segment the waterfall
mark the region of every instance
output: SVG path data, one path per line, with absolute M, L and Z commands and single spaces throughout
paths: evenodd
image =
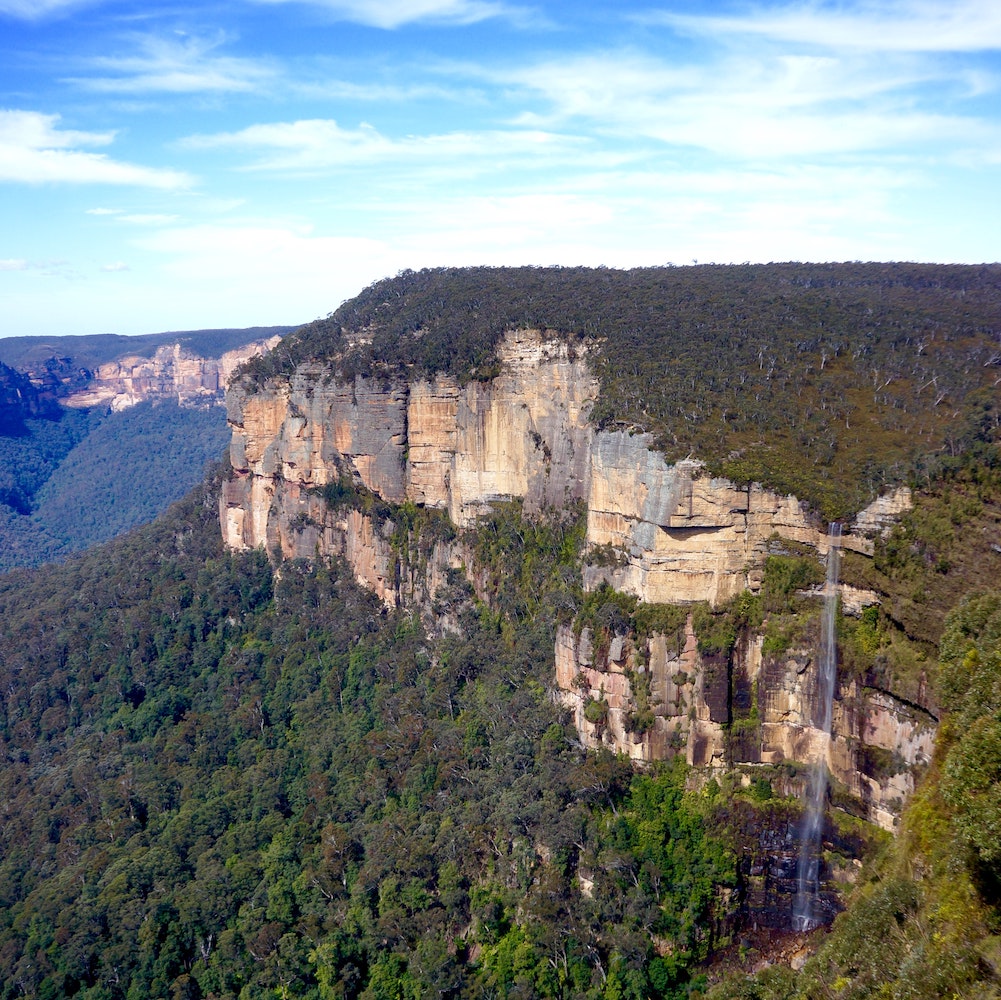
M 828 781 L 826 751 L 830 738 L 837 655 L 836 634 L 837 592 L 841 536 L 841 523 L 832 523 L 829 528 L 829 547 L 823 601 L 820 644 L 818 655 L 818 681 L 816 703 L 820 716 L 813 719 L 813 726 L 824 735 L 823 747 L 825 751 L 813 764 L 800 837 L 800 850 L 797 872 L 797 891 L 794 903 L 792 923 L 795 930 L 811 930 L 821 922 L 813 910 L 819 893 L 821 841 Z

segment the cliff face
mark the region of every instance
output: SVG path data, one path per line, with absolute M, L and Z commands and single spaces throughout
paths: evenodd
M 460 384 L 446 377 L 412 383 L 359 377 L 342 384 L 321 364 L 302 365 L 291 378 L 260 388 L 234 385 L 227 397 L 234 479 L 225 487 L 221 512 L 224 538 L 233 549 L 263 546 L 286 557 L 345 556 L 360 580 L 393 605 L 432 596 L 448 572 L 465 562 L 456 541 L 431 545 L 419 571 L 403 569 L 391 539 L 393 524 L 374 513 L 328 505 L 323 490 L 347 482 L 380 500 L 444 509 L 457 526 L 470 525 L 493 501 L 521 497 L 528 513 L 580 500 L 587 509 L 587 590 L 606 582 L 647 602 L 721 604 L 745 589 L 758 591 L 769 539 L 776 534 L 827 551 L 827 528 L 813 522 L 797 500 L 711 478 L 695 460 L 668 465 L 643 434 L 597 431 L 587 419 L 598 388 L 584 358 L 535 331 L 508 334 L 500 349 L 500 374 L 489 382 Z M 933 719 L 887 694 L 866 691 L 856 682 L 841 685 L 835 712 L 835 737 L 828 747 L 811 724 L 817 712 L 808 649 L 791 652 L 781 661 L 761 656 L 761 637 L 751 638 L 724 661 L 700 655 L 690 622 L 682 640 L 653 635 L 640 650 L 625 637 L 613 637 L 609 649 L 595 650 L 590 636 L 561 629 L 555 651 L 558 696 L 575 714 L 582 738 L 649 761 L 683 750 L 693 764 L 774 763 L 825 756 L 839 781 L 869 804 L 870 817 L 888 827 L 913 781 L 911 771 L 929 755 Z M 872 552 L 871 535 L 908 504 L 904 492 L 865 511 L 842 544 L 861 552 Z M 629 731 L 640 677 L 654 720 L 640 735 Z M 734 715 L 734 705 L 754 691 L 753 724 Z M 883 764 L 879 776 L 868 774 L 860 763 L 868 745 Z M 608 706 L 596 724 L 584 716 L 589 701 Z M 868 595 L 846 594 L 845 606 L 865 604 Z
M 38 417 L 51 416 L 56 408 L 51 401 L 38 392 L 25 375 L 0 362 L 0 433 L 17 433 L 23 425 L 24 420 Z
M 101 365 L 93 372 L 86 388 L 72 392 L 62 402 L 67 406 L 81 408 L 108 406 L 116 412 L 150 399 L 172 399 L 183 405 L 196 406 L 222 403 L 227 383 L 234 370 L 247 359 L 272 349 L 281 339 L 276 336 L 224 353 L 220 358 L 203 358 L 179 344 L 167 345 L 158 348 L 151 358 L 129 356 Z
M 326 542 L 299 530 L 321 514 L 315 491 L 347 475 L 380 498 L 397 504 L 405 500 L 446 510 L 457 525 L 467 526 L 494 501 L 521 496 L 529 513 L 579 500 L 587 504 L 587 544 L 602 557 L 586 573 L 589 588 L 604 581 L 649 601 L 724 601 L 752 582 L 767 539 L 775 532 L 825 549 L 827 533 L 812 524 L 796 500 L 706 477 L 696 461 L 669 466 L 643 435 L 595 431 L 587 417 L 598 387 L 583 358 L 570 357 L 565 344 L 525 331 L 509 335 L 501 349 L 502 373 L 489 383 L 471 382 L 462 387 L 450 378 L 411 383 L 357 377 L 349 384 L 339 383 L 320 365 L 302 365 L 290 380 L 256 393 L 237 385 L 228 396 L 228 414 L 234 432 L 231 459 L 237 477 L 227 490 L 223 522 L 226 541 L 231 547 L 278 546 L 288 556 L 327 555 Z M 848 537 L 845 544 L 866 548 L 865 539 Z
M 930 713 L 887 692 L 867 687 L 860 678 L 841 678 L 835 693 L 830 737 L 814 723 L 823 716 L 818 697 L 814 645 L 791 649 L 778 656 L 762 656 L 762 636 L 749 635 L 729 656 L 700 655 L 690 615 L 682 633 L 674 638 L 656 634 L 637 644 L 625 636 L 613 637 L 606 649 L 597 649 L 589 629 L 576 636 L 568 626 L 559 629 L 555 652 L 558 698 L 574 715 L 577 727 L 588 746 L 604 746 L 637 760 L 652 761 L 683 752 L 691 765 L 702 767 L 825 762 L 834 780 L 863 803 L 868 819 L 892 831 L 904 799 L 915 789 L 915 775 L 931 761 L 936 722 Z M 805 777 L 771 771 L 782 792 L 799 792 Z M 653 716 L 644 726 L 636 726 L 637 686 L 641 686 Z

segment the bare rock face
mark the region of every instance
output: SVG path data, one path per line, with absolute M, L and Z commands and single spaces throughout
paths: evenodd
M 587 541 L 593 550 L 603 551 L 611 557 L 586 569 L 585 583 L 589 590 L 604 582 L 654 603 L 705 601 L 717 606 L 754 583 L 748 567 L 763 563 L 766 541 L 775 533 L 826 550 L 828 533 L 810 520 L 795 497 L 782 497 L 754 486 L 741 490 L 728 481 L 705 476 L 701 463 L 688 460 L 670 466 L 658 452 L 652 451 L 649 436 L 619 432 L 596 435 L 592 452 Z
M 465 527 L 497 501 L 521 497 L 530 512 L 586 497 L 593 430 L 586 419 L 598 388 L 583 359 L 571 357 L 565 344 L 528 330 L 508 335 L 500 349 L 501 373 L 489 383 L 471 382 L 462 386 L 448 377 L 411 383 L 358 376 L 346 384 L 321 365 L 302 365 L 291 379 L 257 392 L 234 386 L 227 398 L 228 417 L 234 432 L 230 455 L 236 478 L 228 484 L 221 504 L 224 539 L 231 548 L 277 547 L 286 558 L 355 554 L 358 580 L 393 577 L 388 548 L 369 530 L 371 542 L 342 540 L 341 519 L 327 508 L 318 494 L 328 484 L 347 481 L 390 503 L 410 502 L 447 511 L 454 524 Z M 436 574 L 459 558 L 444 553 L 429 563 Z M 401 597 L 393 587 L 378 588 L 391 603 Z
M 407 557 L 390 515 L 377 509 L 380 502 L 438 508 L 458 527 L 470 525 L 496 501 L 522 497 L 528 513 L 582 501 L 587 513 L 585 588 L 594 589 L 604 582 L 650 603 L 720 605 L 746 589 L 759 590 L 769 539 L 777 534 L 828 553 L 828 533 L 795 498 L 711 478 L 697 460 L 668 464 L 644 434 L 597 431 L 588 419 L 598 388 L 585 357 L 572 355 L 566 344 L 534 330 L 509 333 L 499 348 L 500 374 L 488 382 L 384 380 L 359 376 L 345 382 L 324 364 L 302 364 L 292 376 L 263 386 L 234 385 L 227 396 L 233 474 L 220 503 L 225 543 L 235 549 L 263 547 L 286 558 L 345 557 L 359 581 L 391 605 L 429 604 L 451 574 L 470 562 L 456 539 L 429 542 L 418 558 Z M 820 715 L 810 649 L 795 650 L 779 660 L 762 656 L 762 636 L 748 636 L 731 655 L 701 655 L 690 619 L 679 635 L 632 638 L 559 630 L 555 650 L 556 698 L 571 711 L 583 740 L 648 762 L 682 752 L 694 766 L 809 762 L 823 756 L 837 781 L 865 802 L 871 819 L 890 829 L 918 768 L 930 758 L 934 719 L 885 692 L 846 682 L 837 691 L 832 739 L 813 726 Z M 909 505 L 909 495 L 898 491 L 865 510 L 840 544 L 863 553 L 872 552 L 871 537 Z M 879 599 L 874 593 L 844 590 L 844 607 L 851 612 Z M 335 498 L 346 489 L 367 502 L 339 507 Z
M 183 406 L 221 404 L 229 379 L 240 364 L 274 347 L 281 338 L 276 336 L 225 353 L 219 358 L 202 358 L 179 344 L 161 346 L 151 358 L 131 356 L 101 365 L 94 373 L 86 389 L 74 392 L 62 400 L 66 406 L 81 408 L 108 406 L 116 412 L 150 399 L 173 399 Z
M 900 487 L 882 495 L 857 515 L 852 529 L 855 534 L 868 537 L 886 533 L 912 505 L 912 494 L 909 487 Z
M 587 628 L 577 635 L 567 626 L 558 631 L 556 646 L 557 699 L 572 712 L 585 744 L 605 747 L 640 761 L 663 759 L 682 752 L 691 766 L 708 767 L 825 762 L 836 783 L 863 803 L 870 821 L 893 831 L 904 800 L 914 791 L 916 774 L 931 762 L 936 725 L 933 715 L 884 691 L 866 687 L 857 679 L 844 679 L 835 692 L 830 736 L 817 726 L 822 715 L 812 646 L 790 650 L 778 658 L 762 656 L 762 636 L 749 636 L 727 657 L 700 654 L 690 616 L 682 634 L 671 637 L 656 635 L 641 640 L 638 648 L 623 636 L 599 649 Z M 643 719 L 636 711 L 641 701 L 649 702 L 654 717 Z M 794 779 L 784 791 L 799 791 Z M 636 686 L 644 687 L 644 698 L 637 697 Z

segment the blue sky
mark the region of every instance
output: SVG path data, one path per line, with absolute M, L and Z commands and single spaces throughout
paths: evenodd
M 408 267 L 479 264 L 605 265 L 796 260 L 996 261 L 1001 256 L 1001 4 L 996 0 L 874 0 L 870 2 L 526 3 L 504 0 L 225 0 L 205 4 L 79 0 L 0 0 L 0 335 L 120 333 L 303 322 L 325 315 L 368 283 Z

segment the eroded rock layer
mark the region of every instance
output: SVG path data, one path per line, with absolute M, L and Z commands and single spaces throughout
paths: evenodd
M 86 388 L 72 393 L 62 400 L 66 406 L 81 408 L 107 406 L 116 411 L 153 399 L 157 400 L 172 399 L 183 405 L 221 404 L 229 380 L 236 368 L 250 358 L 273 348 L 282 339 L 276 336 L 265 340 L 257 341 L 226 353 L 218 358 L 202 358 L 180 344 L 160 346 L 151 357 L 128 356 L 99 366 L 93 373 Z
M 691 765 L 705 767 L 824 762 L 839 787 L 863 803 L 868 819 L 892 831 L 904 800 L 914 791 L 916 775 L 931 761 L 936 721 L 930 713 L 887 692 L 865 687 L 859 679 L 843 678 L 835 690 L 830 737 L 814 722 L 821 718 L 814 647 L 793 648 L 778 656 L 763 656 L 761 636 L 749 635 L 727 656 L 700 654 L 690 615 L 685 628 L 678 636 L 653 635 L 641 641 L 619 635 L 598 649 L 589 629 L 559 628 L 555 653 L 558 700 L 573 713 L 578 730 L 589 745 L 604 746 L 640 761 L 652 761 L 683 752 Z M 768 773 L 783 784 L 781 792 L 798 791 L 805 778 L 773 770 Z M 641 701 L 653 711 L 643 722 L 638 712 Z

